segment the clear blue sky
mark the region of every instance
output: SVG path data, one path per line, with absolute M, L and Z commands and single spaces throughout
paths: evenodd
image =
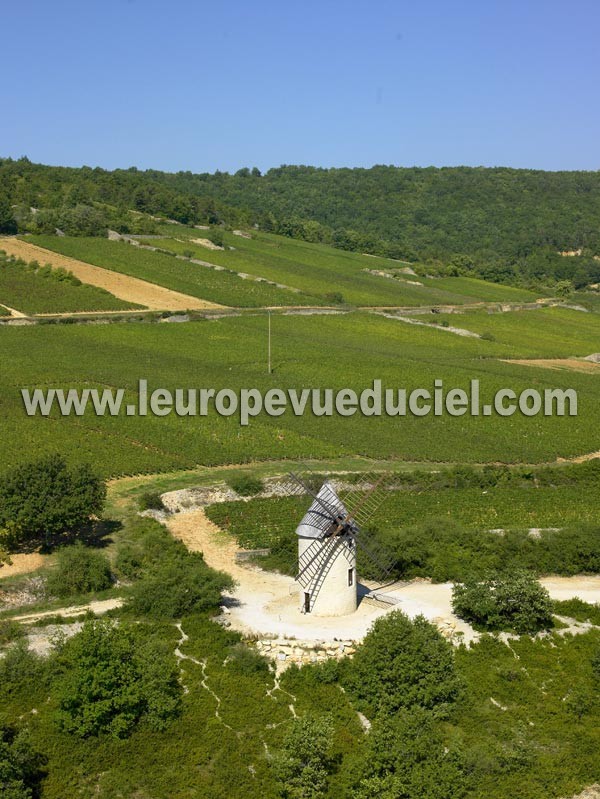
M 0 154 L 53 164 L 211 171 L 256 166 L 263 170 L 283 163 L 327 166 L 414 165 L 500 165 L 549 169 L 600 169 L 600 2 L 596 0 L 347 0 L 228 0 L 170 0 L 36 0 L 26 3 L 4 1 L 0 12 L 2 93 L 0 124 Z

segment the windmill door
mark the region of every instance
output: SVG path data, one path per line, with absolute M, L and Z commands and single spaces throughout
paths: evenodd
M 305 591 L 304 596 L 304 613 L 310 613 L 310 593 Z

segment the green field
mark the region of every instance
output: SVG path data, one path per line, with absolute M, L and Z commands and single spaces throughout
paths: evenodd
M 474 488 L 392 492 L 369 522 L 378 529 L 389 531 L 444 519 L 450 520 L 470 531 L 479 530 L 537 528 L 559 528 L 577 523 L 600 524 L 600 510 L 593 505 L 584 506 L 584 496 L 589 486 L 561 486 L 541 488 L 530 487 L 495 487 L 486 489 Z M 215 522 L 226 526 L 245 548 L 260 548 L 290 531 L 290 520 L 297 518 L 306 504 L 305 500 L 292 497 L 281 499 L 257 499 L 250 502 L 234 502 L 220 503 L 209 507 L 208 514 Z
M 446 321 L 450 325 L 470 330 L 481 335 L 491 334 L 496 340 L 509 346 L 513 357 L 520 357 L 524 351 L 535 352 L 537 357 L 555 357 L 586 356 L 600 350 L 600 333 L 596 314 L 557 308 L 551 310 L 519 311 L 497 314 L 489 314 L 484 311 L 470 311 L 464 314 L 440 314 L 435 317 L 436 323 Z
M 118 272 L 140 278 L 179 292 L 225 305 L 247 307 L 327 304 L 323 298 L 304 296 L 295 292 L 274 287 L 262 282 L 244 280 L 227 271 L 217 271 L 160 253 L 138 248 L 128 244 L 99 238 L 39 236 L 30 236 L 27 241 L 65 255 Z
M 24 264 L 0 257 L 0 302 L 21 312 L 32 314 L 54 313 L 88 311 L 102 311 L 123 310 L 140 306 L 122 301 L 101 288 L 84 284 L 77 285 L 69 280 L 59 280 L 54 274 L 42 273 L 27 269 Z
M 43 451 L 64 450 L 76 458 L 92 461 L 105 475 L 189 469 L 195 465 L 287 458 L 331 458 L 350 455 L 423 462 L 542 462 L 600 449 L 598 375 L 525 368 L 497 360 L 504 357 L 585 354 L 598 348 L 600 318 L 571 311 L 551 309 L 511 316 L 510 331 L 496 330 L 496 341 L 463 338 L 429 326 L 417 327 L 370 314 L 356 313 L 339 316 L 273 316 L 273 375 L 266 374 L 266 320 L 265 316 L 231 318 L 180 325 L 47 326 L 0 330 L 3 355 L 3 448 L 11 460 L 24 459 Z M 482 399 L 499 389 L 574 387 L 579 395 L 579 418 L 449 416 L 403 417 L 316 417 L 309 412 L 301 416 L 257 417 L 245 428 L 233 417 L 123 416 L 26 417 L 19 392 L 20 387 L 124 387 L 127 402 L 133 401 L 138 379 L 145 378 L 152 388 L 290 388 L 368 388 L 376 376 L 385 387 L 432 388 L 434 378 L 442 379 L 445 387 L 468 388 L 471 378 L 480 379 Z M 504 323 L 506 316 L 491 316 L 490 321 Z
M 225 245 L 235 249 L 211 250 L 192 242 L 192 238 L 203 238 L 204 232 L 178 226 L 176 239 L 171 232 L 163 239 L 148 239 L 145 243 L 180 254 L 192 252 L 195 258 L 291 286 L 315 296 L 323 296 L 331 292 L 339 292 L 347 303 L 359 306 L 409 306 L 435 304 L 459 304 L 482 301 L 533 301 L 536 295 L 528 291 L 469 278 L 432 279 L 403 275 L 397 280 L 370 274 L 366 270 L 390 271 L 399 269 L 404 264 L 388 259 L 368 256 L 270 234 L 254 231 L 250 239 L 224 232 Z

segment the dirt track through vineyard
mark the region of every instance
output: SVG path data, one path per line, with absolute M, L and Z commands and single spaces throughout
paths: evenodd
M 149 282 L 77 260 L 12 237 L 0 238 L 0 248 L 9 254 L 23 259 L 27 261 L 36 260 L 42 265 L 48 263 L 55 268 L 61 267 L 71 272 L 84 283 L 104 289 L 122 300 L 140 305 L 151 310 L 167 311 L 181 311 L 199 309 L 223 308 L 224 306 L 171 290 Z

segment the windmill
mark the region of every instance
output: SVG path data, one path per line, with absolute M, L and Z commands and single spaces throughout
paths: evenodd
M 363 529 L 365 525 L 387 496 L 384 476 L 364 476 L 344 491 L 336 488 L 333 480 L 320 478 L 312 473 L 291 472 L 285 486 L 286 493 L 310 497 L 312 501 L 296 530 L 298 541 L 298 559 L 296 579 L 301 589 L 301 612 L 332 616 L 353 613 L 357 607 L 357 550 L 361 551 L 361 559 L 366 560 L 377 582 L 382 583 L 390 573 L 395 561 L 394 556 Z

